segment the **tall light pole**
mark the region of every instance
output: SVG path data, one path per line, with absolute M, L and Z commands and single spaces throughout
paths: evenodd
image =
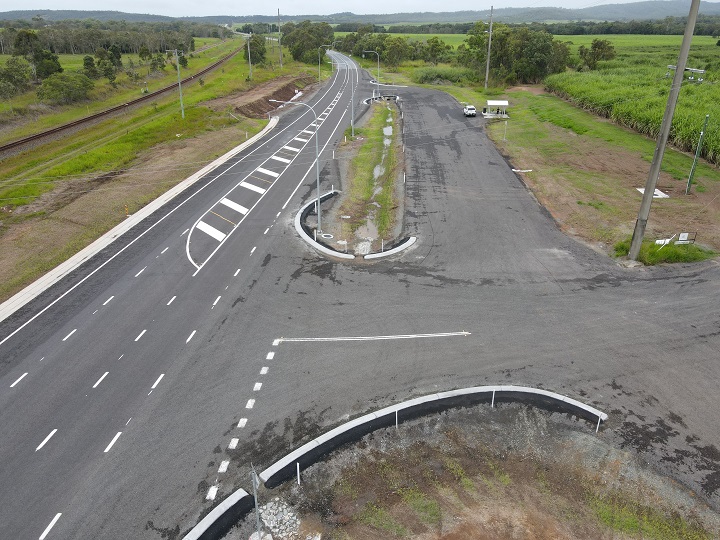
M 493 6 L 491 6 L 490 16 L 489 35 L 487 56 L 486 65 L 486 71 L 485 76 L 484 89 L 487 90 L 488 86 L 489 73 L 490 63 L 490 59 L 492 36 L 492 29 L 493 21 L 492 17 L 493 13 Z
M 292 101 L 285 101 L 270 99 L 270 102 L 292 105 L 301 105 L 310 109 L 315 117 L 315 136 L 316 158 L 316 176 L 317 198 L 317 214 L 318 220 L 317 231 L 322 232 L 320 200 L 320 190 L 319 147 L 318 141 L 319 119 L 312 106 L 302 102 Z
M 373 53 L 377 55 L 377 76 L 376 81 L 377 87 L 378 97 L 380 96 L 379 87 L 379 80 L 380 76 L 379 61 L 380 57 L 378 51 L 368 51 L 364 50 L 363 53 Z
M 171 50 L 167 50 L 166 52 L 173 52 L 176 66 L 177 70 L 178 82 L 179 93 L 181 109 L 181 116 L 184 120 L 185 117 L 184 110 L 183 98 L 181 84 L 180 67 L 179 63 L 178 50 L 176 49 Z
M 675 108 L 680 91 L 698 12 L 700 0 L 692 0 L 691 6 L 675 72 L 659 134 L 649 174 L 646 183 L 640 208 L 633 234 L 628 258 L 635 261 L 639 254 L 648 219 L 655 188 L 660 171 L 662 161 L 670 130 Z

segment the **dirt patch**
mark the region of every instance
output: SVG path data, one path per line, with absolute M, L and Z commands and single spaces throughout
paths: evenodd
M 210 101 L 206 105 L 214 110 L 225 110 L 229 108 L 238 113 L 251 118 L 265 118 L 267 113 L 276 109 L 278 104 L 268 102 L 269 98 L 281 101 L 288 101 L 295 97 L 300 91 L 317 81 L 308 75 L 301 77 L 283 76 L 266 82 L 254 87 L 250 90 Z

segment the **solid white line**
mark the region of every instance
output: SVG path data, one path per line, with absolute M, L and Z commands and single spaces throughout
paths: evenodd
M 287 146 L 282 147 L 285 149 L 296 152 L 300 152 L 300 149 L 289 146 L 285 145 Z
M 114 295 L 110 297 L 102 304 L 104 306 L 108 304 L 114 297 Z
M 62 513 L 57 513 L 50 523 L 46 528 L 39 538 L 39 540 L 44 540 L 50 531 L 59 519 L 61 517 Z
M 182 234 L 181 232 L 181 236 L 182 236 L 187 233 L 190 229 L 186 229 Z
M 239 183 L 239 187 L 240 186 L 253 191 L 260 194 L 264 194 L 266 190 L 265 189 L 250 183 L 243 181 Z
M 36 452 L 42 448 L 58 430 L 57 429 L 53 429 L 40 444 L 35 450 Z
M 273 155 L 274 156 L 270 156 L 270 159 L 273 159 L 277 161 L 288 164 L 291 163 L 291 160 Z
M 256 248 L 256 246 L 254 246 L 251 250 L 250 255 L 251 255 L 255 252 Z
M 272 360 L 274 357 L 275 352 L 268 352 L 266 356 L 267 361 L 268 360 Z
M 235 273 L 234 272 L 234 277 L 238 277 L 237 276 L 239 273 L 241 269 L 237 269 Z
M 28 376 L 28 372 L 26 372 L 18 378 L 15 382 L 10 385 L 10 388 L 12 388 L 16 386 L 27 374 Z
M 105 449 L 104 452 L 105 453 L 109 452 L 109 451 L 114 444 L 120 436 L 122 433 L 123 432 L 118 432 L 114 437 L 112 440 Z
M 176 298 L 176 296 L 173 296 L 167 304 L 168 307 Z
M 238 423 L 237 427 L 240 428 L 244 428 L 247 423 L 247 418 L 241 418 Z
M 206 496 L 206 500 L 214 500 L 216 496 L 218 490 L 218 486 L 211 486 L 208 491 L 207 495 Z
M 226 234 L 206 223 L 202 221 L 199 221 L 196 226 L 196 228 L 204 232 L 218 241 L 222 241 L 225 238 Z
M 262 387 L 262 383 L 258 382 L 256 382 L 254 386 L 253 391 L 259 391 Z
M 247 410 L 248 409 L 252 409 L 254 407 L 255 401 L 254 399 L 249 399 L 246 405 Z
M 260 373 L 262 375 L 264 375 L 268 373 L 269 369 L 268 367 L 262 367 Z
M 228 446 L 228 449 L 232 450 L 236 448 L 239 442 L 239 439 L 237 438 L 232 438 Z
M 248 209 L 245 207 L 225 197 L 225 198 L 221 199 L 220 203 L 243 215 L 248 214 Z
M 138 277 L 147 267 L 147 266 L 145 267 L 138 272 L 135 276 L 136 277 Z
M 105 372 L 93 386 L 93 388 L 96 388 L 108 374 L 110 372 Z
M 196 333 L 196 330 L 193 330 L 192 332 L 186 340 L 186 344 L 193 338 Z
M 168 247 L 164 248 L 161 252 L 161 254 L 163 254 L 170 248 Z
M 77 331 L 77 329 L 74 329 L 62 340 L 63 342 L 65 341 Z
M 266 235 L 269 231 L 269 227 L 267 228 L 266 229 L 263 234 Z
M 452 332 L 446 333 L 424 334 L 393 335 L 381 336 L 356 336 L 319 338 L 280 338 L 280 342 L 323 342 L 346 341 L 364 341 L 383 340 L 406 339 L 410 339 L 436 337 L 443 337 L 466 336 L 471 335 L 471 333 L 463 331 L 464 332 Z
M 160 382 L 164 376 L 164 374 L 161 374 L 152 386 L 151 389 L 155 389 Z
M 144 329 L 135 339 L 134 341 L 136 342 L 146 333 L 146 329 Z
M 223 460 L 220 465 L 218 471 L 218 473 L 225 473 L 227 470 L 230 463 L 230 461 L 228 460 Z
M 213 307 L 218 303 L 221 298 L 221 296 L 218 296 L 215 301 L 214 301 L 212 305 L 213 305 Z

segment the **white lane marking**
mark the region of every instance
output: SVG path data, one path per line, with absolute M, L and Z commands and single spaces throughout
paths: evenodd
M 45 357 L 43 357 L 39 360 L 41 361 L 45 359 Z
M 305 139 L 298 137 L 297 137 L 293 139 L 301 142 L 306 143 L 310 140 L 309 139 Z
M 152 386 L 151 389 L 155 389 L 163 378 L 164 376 L 164 374 L 161 374 Z
M 103 380 L 109 373 L 110 372 L 105 372 L 93 386 L 93 388 L 96 388 Z
M 142 275 L 143 271 L 147 268 L 147 266 L 145 267 L 138 272 L 135 276 L 136 277 L 138 277 L 141 273 Z
M 302 133 L 304 133 L 311 134 L 311 135 L 315 133 L 315 131 L 307 130 L 303 130 Z
M 185 235 L 190 229 L 189 228 L 182 232 L 181 235 L 181 236 Z
M 104 451 L 104 453 L 107 453 L 118 439 L 121 436 L 122 432 L 118 432 L 107 446 Z
M 218 303 L 221 298 L 221 296 L 218 296 L 215 301 L 214 301 L 212 305 L 213 305 L 213 307 Z
M 274 155 L 269 157 L 271 158 L 269 159 L 273 159 L 280 162 L 287 164 L 291 163 L 291 160 Z
M 59 519 L 61 517 L 62 513 L 57 513 L 50 523 L 46 528 L 42 534 L 40 535 L 39 540 L 44 540 L 50 531 Z
M 168 307 L 176 298 L 176 296 L 173 296 L 167 304 Z
M 130 418 L 131 419 L 128 419 L 127 423 L 126 421 L 126 426 L 129 424 L 132 418 Z
M 218 486 L 211 486 L 208 491 L 208 492 L 206 496 L 206 500 L 214 500 L 217 494 L 218 488 Z
M 286 145 L 287 146 L 283 146 L 283 148 L 288 150 L 296 152 L 300 152 L 300 149 Z
M 272 360 L 274 357 L 275 352 L 268 352 L 266 356 L 267 361 L 268 360 Z
M 259 391 L 262 387 L 262 383 L 258 382 L 256 382 L 254 386 L 253 391 Z
M 218 473 L 225 473 L 227 470 L 230 463 L 230 461 L 228 460 L 223 460 L 220 465 L 218 471 Z
M 28 375 L 28 372 L 26 372 L 22 375 L 10 385 L 10 388 L 12 388 L 16 386 L 24 377 Z
M 135 339 L 134 341 L 137 342 L 145 334 L 147 330 L 145 328 Z
M 264 375 L 268 373 L 269 369 L 268 367 L 262 367 L 260 373 L 262 375 Z
M 252 409 L 254 407 L 255 401 L 254 399 L 249 399 L 246 405 L 247 410 L 248 409 Z
M 228 446 L 228 449 L 232 450 L 237 448 L 238 442 L 239 444 L 239 439 L 237 438 L 232 438 Z
M 186 344 L 193 338 L 196 333 L 196 330 L 193 330 L 192 332 L 186 340 Z
M 267 228 L 266 229 L 263 234 L 266 235 L 269 231 L 269 227 Z
M 241 269 L 237 269 L 235 273 L 234 272 L 234 277 L 238 277 L 237 276 L 239 273 Z
M 382 340 L 409 339 L 439 337 L 467 336 L 472 334 L 464 331 L 462 332 L 451 332 L 445 333 L 423 334 L 392 335 L 382 336 L 356 336 L 316 338 L 280 338 L 279 342 L 323 342 L 346 341 L 365 341 Z
M 275 172 L 261 167 L 259 167 L 255 170 L 260 173 L 266 174 L 275 178 L 279 177 L 280 173 Z
M 254 246 L 251 250 L 250 255 L 251 255 L 255 252 L 256 248 L 256 246 Z
M 280 216 L 281 212 L 278 212 L 276 216 L 276 219 Z
M 120 354 L 122 355 L 117 359 L 119 360 L 123 358 L 124 354 Z
M 223 198 L 220 202 L 224 205 L 241 214 L 244 215 L 248 213 L 248 209 L 245 207 L 227 198 Z
M 278 346 L 281 340 L 282 339 L 274 339 L 272 345 L 274 346 Z
M 243 181 L 239 183 L 239 187 L 240 186 L 258 193 L 260 194 L 264 194 L 266 190 L 265 189 L 250 183 Z
M 237 427 L 240 428 L 244 428 L 247 423 L 247 418 L 241 418 L 238 423 Z
M 170 248 L 168 247 L 164 248 L 161 252 L 161 254 L 163 254 Z
M 114 295 L 110 296 L 102 305 L 104 306 L 108 304 L 114 297 Z
M 68 335 L 64 337 L 62 341 L 64 342 L 65 341 L 74 334 L 77 330 L 78 329 L 73 329 Z
M 218 241 L 222 241 L 226 236 L 226 234 L 222 232 L 208 224 L 200 220 L 197 224 L 196 228 L 204 232 Z
M 40 444 L 35 450 L 36 452 L 42 448 L 58 430 L 57 429 L 53 429 Z
M 99 310 L 95 310 L 93 313 L 93 315 L 97 313 Z

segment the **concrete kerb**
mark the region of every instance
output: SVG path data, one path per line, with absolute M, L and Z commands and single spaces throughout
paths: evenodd
M 296 231 L 301 238 L 315 249 L 326 255 L 342 259 L 351 260 L 355 259 L 355 255 L 339 252 L 331 249 L 315 241 L 307 232 L 302 224 L 305 218 L 310 211 L 312 207 L 316 204 L 317 198 L 315 198 L 302 207 L 296 215 L 294 223 Z M 320 196 L 320 202 L 335 195 L 339 191 L 333 190 Z
M 253 137 L 207 165 L 150 203 L 96 240 L 85 248 L 46 274 L 0 305 L 0 321 L 5 320 L 19 309 L 76 269 L 83 263 L 98 253 L 147 217 L 188 188 L 207 174 L 262 138 L 277 125 L 279 118 L 274 116 L 265 128 Z
M 417 238 L 414 236 L 409 237 L 400 244 L 389 250 L 382 252 L 368 254 L 363 256 L 365 260 L 370 260 L 382 258 L 391 256 L 403 251 L 407 249 L 416 243 Z
M 238 489 L 217 506 L 191 530 L 188 534 L 184 536 L 184 540 L 212 540 L 220 538 L 241 518 L 254 507 L 254 498 L 242 489 Z

